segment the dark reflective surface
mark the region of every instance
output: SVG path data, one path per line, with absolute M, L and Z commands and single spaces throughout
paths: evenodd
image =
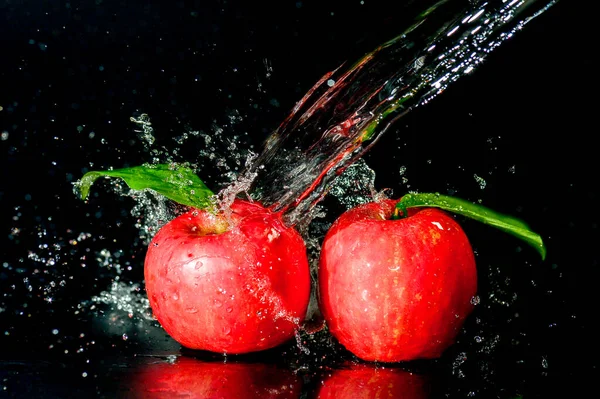
M 362 393 L 370 389 L 357 378 L 345 379 L 346 362 L 355 360 L 324 333 L 308 334 L 276 350 L 240 358 L 214 355 L 184 352 L 152 319 L 145 298 L 142 266 L 148 232 L 144 228 L 177 211 L 168 206 L 150 217 L 138 203 L 111 184 L 101 183 L 86 204 L 72 194 L 72 185 L 87 169 L 130 166 L 153 161 L 196 161 L 206 182 L 217 190 L 243 165 L 248 150 L 257 148 L 315 81 L 345 60 L 354 60 L 397 32 L 389 2 L 350 2 L 279 2 L 269 5 L 235 1 L 149 3 L 116 1 L 27 3 L 0 0 L 0 172 L 0 396 L 21 398 L 116 397 L 138 394 L 157 381 L 157 392 L 179 389 L 175 383 L 226 386 L 235 392 L 237 374 L 241 385 L 260 389 L 265 374 L 268 384 L 281 378 L 292 396 L 314 397 L 333 381 L 339 393 L 358 382 Z M 598 372 L 597 330 L 598 226 L 597 150 L 593 143 L 598 85 L 594 60 L 596 16 L 574 1 L 563 0 L 488 57 L 481 67 L 387 132 L 363 159 L 375 172 L 376 189 L 391 188 L 397 197 L 408 190 L 454 194 L 522 218 L 547 240 L 548 258 L 542 263 L 536 253 L 511 237 L 471 221 L 461 220 L 477 253 L 480 301 L 454 346 L 439 360 L 393 366 L 424 378 L 429 397 L 574 397 L 594 382 Z M 317 239 L 345 206 L 334 192 L 322 202 L 328 214 L 310 232 Z M 207 380 L 188 379 L 187 370 L 196 367 L 214 368 L 217 378 Z M 155 140 L 151 145 L 143 128 L 128 118 L 149 114 Z M 360 191 L 360 173 L 351 186 Z

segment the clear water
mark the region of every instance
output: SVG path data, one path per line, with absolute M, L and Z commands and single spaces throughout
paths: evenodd
M 292 112 L 266 142 L 265 148 L 242 176 L 243 181 L 253 181 L 252 193 L 265 204 L 285 213 L 287 222 L 292 225 L 311 214 L 309 210 L 327 193 L 333 180 L 349 165 L 364 154 L 390 126 L 415 108 L 426 104 L 463 76 L 469 74 L 482 63 L 487 55 L 555 3 L 555 0 L 519 0 L 475 1 L 444 0 L 431 3 L 406 25 L 398 27 L 400 34 L 354 63 L 345 64 L 325 74 L 296 105 Z

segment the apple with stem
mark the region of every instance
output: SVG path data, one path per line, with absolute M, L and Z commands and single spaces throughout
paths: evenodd
M 176 218 L 160 229 L 149 245 L 145 261 L 145 282 L 149 300 L 154 314 L 165 330 L 176 340 L 187 348 L 227 353 L 243 353 L 272 348 L 292 338 L 306 312 L 310 290 L 310 280 L 304 242 L 296 231 L 284 225 L 280 217 L 257 204 L 237 200 L 232 204 L 230 217 L 205 211 L 193 210 Z
M 370 361 L 395 362 L 439 357 L 453 343 L 465 320 L 474 308 L 472 300 L 477 291 L 477 273 L 474 255 L 467 236 L 453 217 L 440 208 L 464 215 L 504 230 L 533 244 L 544 258 L 545 249 L 540 237 L 519 220 L 493 212 L 486 208 L 456 198 L 435 194 L 408 194 L 400 200 L 386 200 L 364 204 L 346 212 L 336 220 L 324 238 L 319 262 L 319 297 L 320 307 L 330 332 L 345 348 L 361 359 Z
M 187 348 L 232 354 L 240 354 L 273 348 L 291 339 L 305 317 L 310 296 L 311 280 L 304 241 L 297 231 L 283 224 L 281 214 L 272 212 L 258 204 L 236 199 L 228 210 L 218 212 L 210 200 L 212 194 L 189 168 L 172 165 L 153 165 L 102 172 L 90 172 L 82 177 L 79 187 L 82 197 L 86 197 L 94 180 L 101 176 L 120 177 L 133 189 L 152 189 L 193 209 L 165 224 L 153 238 L 148 248 L 144 265 L 145 287 L 154 316 L 171 337 Z

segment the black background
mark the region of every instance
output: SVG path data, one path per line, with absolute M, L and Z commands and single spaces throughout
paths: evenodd
M 5 134 L 0 144 L 0 206 L 0 264 L 2 359 L 8 364 L 16 359 L 49 359 L 80 368 L 85 358 L 47 349 L 49 345 L 73 347 L 81 330 L 97 338 L 96 350 L 119 354 L 170 347 L 171 343 L 122 342 L 97 330 L 88 314 L 73 317 L 73 305 L 107 288 L 112 275 L 99 273 L 91 261 L 86 271 L 79 267 L 81 252 L 62 250 L 60 265 L 42 268 L 50 273 L 32 274 L 39 266 L 27 254 L 52 252 L 39 247 L 42 243 L 66 243 L 74 232 L 88 231 L 96 238 L 87 244 L 92 252 L 101 248 L 127 248 L 133 269 L 123 277 L 139 283 L 144 249 L 130 213 L 132 201 L 101 190 L 86 204 L 72 194 L 72 183 L 87 170 L 136 165 L 153 160 L 139 139 L 129 118 L 147 112 L 152 120 L 158 145 L 174 149 L 173 137 L 191 129 L 210 132 L 214 125 L 225 126 L 226 134 L 243 135 L 244 146 L 254 145 L 255 150 L 317 79 L 346 60 L 354 60 L 394 34 L 396 13 L 392 2 L 283 1 L 279 2 L 205 1 L 186 2 L 64 1 L 27 2 L 2 0 L 0 4 L 0 128 Z M 377 172 L 376 188 L 391 188 L 397 197 L 407 190 L 449 192 L 522 218 L 547 241 L 548 257 L 544 262 L 530 249 L 508 236 L 466 220 L 464 225 L 477 252 L 482 303 L 477 311 L 485 327 L 468 322 L 465 335 L 470 340 L 479 329 L 490 338 L 496 331 L 503 339 L 489 357 L 473 349 L 497 385 L 517 386 L 533 394 L 577 390 L 597 374 L 597 303 L 599 216 L 596 160 L 597 68 L 593 63 L 597 37 L 594 14 L 571 0 L 562 0 L 489 56 L 485 63 L 426 106 L 416 109 L 386 134 L 364 159 Z M 56 276 L 74 277 L 49 305 L 39 288 Z M 200 148 L 190 145 L 171 155 L 177 160 L 191 160 Z M 489 292 L 512 299 L 508 307 L 493 304 Z M 201 177 L 214 186 L 222 183 L 221 176 L 214 170 Z M 237 125 L 226 127 L 232 111 L 244 117 Z M 488 184 L 481 190 L 473 175 L 482 176 Z M 18 376 L 7 365 L 5 381 Z M 61 343 L 49 331 L 59 327 Z M 33 282 L 33 291 L 27 290 L 26 276 Z M 482 368 L 475 361 L 472 375 Z

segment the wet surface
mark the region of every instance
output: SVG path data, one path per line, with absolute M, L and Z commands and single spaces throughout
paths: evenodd
M 259 6 L 244 2 L 148 3 L 101 1 L 85 3 L 50 1 L 35 8 L 13 1 L 0 1 L 0 152 L 0 206 L 0 397 L 62 398 L 67 397 L 162 397 L 239 397 L 239 386 L 248 386 L 261 397 L 315 397 L 329 380 L 337 393 L 369 390 L 364 384 L 351 388 L 360 377 L 346 377 L 347 361 L 355 360 L 324 333 L 302 335 L 299 340 L 270 351 L 242 358 L 184 351 L 153 321 L 143 287 L 143 262 L 148 236 L 178 210 L 154 198 L 132 198 L 112 183 L 100 183 L 88 202 L 78 200 L 71 186 L 87 170 L 138 165 L 144 162 L 192 160 L 198 164 L 205 182 L 216 189 L 227 185 L 242 168 L 248 151 L 258 151 L 263 141 L 315 81 L 347 59 L 353 60 L 394 34 L 394 14 L 381 1 L 344 3 L 303 1 Z M 522 218 L 547 241 L 548 257 L 544 262 L 528 247 L 509 236 L 470 221 L 461 221 L 476 251 L 479 276 L 479 302 L 455 344 L 440 360 L 388 366 L 414 372 L 415 378 L 396 372 L 376 374 L 408 386 L 412 397 L 553 397 L 579 394 L 598 376 L 596 319 L 599 224 L 596 148 L 592 141 L 597 103 L 588 97 L 599 90 L 592 61 L 595 39 L 593 14 L 571 1 L 563 0 L 490 55 L 480 67 L 386 133 L 364 158 L 378 191 L 389 187 L 396 197 L 409 190 L 454 194 Z M 323 201 L 328 215 L 310 230 L 316 239 L 343 209 L 372 177 L 369 170 L 360 170 Z M 145 113 L 151 118 L 153 131 L 129 120 Z M 201 383 L 189 374 L 212 376 Z

